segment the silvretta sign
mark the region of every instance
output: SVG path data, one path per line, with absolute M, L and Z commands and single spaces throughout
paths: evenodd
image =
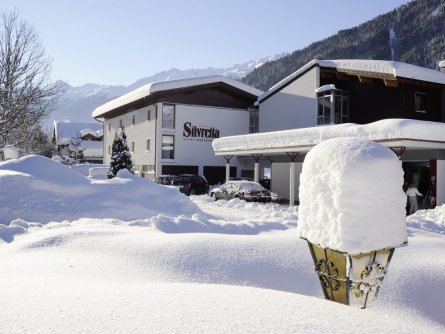
M 196 126 L 189 122 L 185 122 L 183 126 L 183 136 L 184 140 L 193 141 L 211 141 L 216 138 L 220 138 L 220 131 L 214 127 Z

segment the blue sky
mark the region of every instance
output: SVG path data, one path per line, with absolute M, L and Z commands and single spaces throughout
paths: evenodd
M 214 67 L 225 67 L 285 52 L 291 52 L 334 34 L 339 30 L 353 27 L 410 1 L 407 0 L 347 0 L 325 1 L 293 0 L 144 0 L 1 0 L 1 11 L 8 11 L 16 8 L 24 19 L 34 26 L 48 55 L 53 59 L 53 77 L 77 86 L 85 83 L 112 84 L 129 84 L 139 79 L 174 67 L 182 69 Z

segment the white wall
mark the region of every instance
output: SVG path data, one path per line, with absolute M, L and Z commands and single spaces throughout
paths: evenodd
M 157 156 L 164 165 L 188 165 L 199 166 L 199 174 L 203 175 L 203 166 L 225 166 L 225 160 L 221 157 L 215 155 L 212 146 L 212 142 L 213 138 L 193 137 L 187 137 L 184 129 L 184 125 L 187 121 L 193 126 L 208 129 L 213 128 L 219 131 L 219 136 L 221 137 L 248 133 L 248 120 L 249 114 L 247 110 L 210 107 L 176 104 L 175 129 L 161 129 L 161 106 L 159 106 L 158 113 L 159 117 L 158 132 L 158 149 Z M 161 160 L 161 153 L 162 149 L 161 144 L 163 134 L 171 134 L 175 136 L 175 160 Z M 236 159 L 232 159 L 231 166 L 236 166 L 238 174 L 241 166 Z
M 110 164 L 111 156 L 109 153 L 116 133 L 119 129 L 121 119 L 123 122 L 127 139 L 127 143 L 131 151 L 131 143 L 135 141 L 135 150 L 131 153 L 134 165 L 138 166 L 140 172 L 142 172 L 142 165 L 155 165 L 155 150 L 156 108 L 155 104 L 139 109 L 135 110 L 123 115 L 110 119 L 104 121 L 104 164 Z M 146 150 L 146 140 L 150 138 L 150 150 Z M 147 118 L 148 111 L 149 109 L 151 118 L 149 122 Z M 135 123 L 133 126 L 133 114 L 135 117 Z M 109 130 L 109 125 L 111 122 L 111 130 Z
M 445 160 L 437 160 L 437 178 L 436 183 L 437 181 L 437 188 L 436 186 L 437 192 L 437 197 L 436 201 L 438 206 L 444 204 L 445 204 Z
M 273 163 L 271 170 L 271 191 L 276 193 L 283 198 L 289 199 L 290 179 L 290 163 Z M 298 192 L 301 172 L 303 163 L 297 162 L 295 170 L 295 199 L 299 200 Z
M 319 86 L 319 67 L 314 67 L 287 86 L 267 99 L 259 105 L 259 131 L 264 132 L 316 126 L 317 122 L 316 114 L 317 110 L 315 89 Z

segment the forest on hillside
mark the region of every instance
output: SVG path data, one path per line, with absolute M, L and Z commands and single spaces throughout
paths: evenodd
M 356 27 L 340 31 L 334 35 L 305 47 L 277 60 L 268 62 L 244 77 L 243 82 L 262 90 L 266 90 L 313 59 L 368 59 L 391 60 L 399 61 L 434 69 L 438 69 L 438 62 L 445 59 L 445 0 L 416 0 L 403 5 L 388 13 L 379 16 Z

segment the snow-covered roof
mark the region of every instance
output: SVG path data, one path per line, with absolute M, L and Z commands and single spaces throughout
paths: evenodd
M 101 141 L 90 141 L 85 140 L 81 141 L 81 147 L 85 149 L 84 150 L 83 153 L 85 158 L 94 157 L 103 157 L 103 142 Z
M 84 134 L 89 133 L 93 134 L 94 136 L 98 136 L 98 132 L 102 130 L 103 125 L 98 122 L 75 122 L 67 121 L 63 122 L 59 121 L 54 121 L 54 130 L 53 134 L 55 137 L 55 141 L 60 144 L 68 144 L 71 139 L 79 135 L 83 136 Z
M 150 95 L 157 92 L 196 86 L 217 83 L 224 83 L 258 97 L 264 92 L 230 78 L 222 75 L 213 75 L 211 76 L 207 76 L 174 80 L 150 83 L 140 87 L 101 106 L 95 109 L 92 114 L 92 117 L 96 118 L 102 116 L 106 113 L 117 108 Z
M 243 154 L 259 152 L 268 153 L 293 152 L 307 152 L 310 148 L 324 140 L 331 138 L 342 137 L 352 137 L 380 142 L 393 146 L 408 146 L 422 148 L 445 148 L 445 123 L 404 119 L 386 119 L 372 123 L 361 125 L 350 123 L 312 127 L 288 130 L 218 138 L 213 141 L 212 144 L 216 155 L 233 154 Z
M 84 129 L 80 131 L 80 136 L 83 137 L 89 134 L 95 137 L 97 137 L 97 131 L 95 131 L 89 128 L 85 129 Z
M 371 75 L 372 74 L 390 78 L 404 78 L 441 84 L 445 84 L 445 74 L 439 71 L 397 61 L 354 59 L 324 60 L 320 60 L 314 59 L 296 71 L 273 86 L 265 92 L 259 98 L 260 101 L 264 99 L 302 74 L 315 65 L 322 67 L 334 68 L 342 72 L 351 72 L 359 74 L 360 73 Z

